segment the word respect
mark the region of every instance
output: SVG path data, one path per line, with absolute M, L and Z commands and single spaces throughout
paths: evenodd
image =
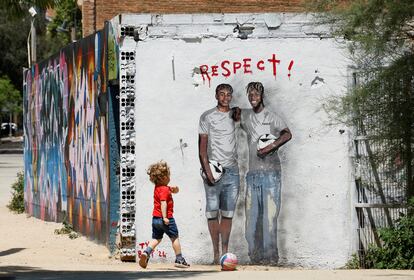
M 204 81 L 210 82 L 212 78 L 221 75 L 225 77 L 229 77 L 230 75 L 239 73 L 248 74 L 253 74 L 253 71 L 256 69 L 260 71 L 265 71 L 268 67 L 272 69 L 273 76 L 277 76 L 277 66 L 281 61 L 277 59 L 276 54 L 272 54 L 272 56 L 268 59 L 261 59 L 253 62 L 251 58 L 245 58 L 240 61 L 233 61 L 225 60 L 221 61 L 218 65 L 200 65 L 200 72 Z M 293 64 L 293 60 L 291 60 L 288 68 L 289 72 L 288 76 L 290 77 L 290 71 Z

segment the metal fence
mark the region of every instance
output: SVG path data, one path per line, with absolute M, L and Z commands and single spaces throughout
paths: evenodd
M 366 254 L 370 245 L 383 246 L 379 234 L 379 229 L 387 227 L 393 227 L 400 216 L 407 213 L 407 167 L 399 148 L 404 145 L 402 137 L 389 133 L 390 137 L 384 137 L 385 124 L 389 108 L 385 105 L 393 101 L 389 95 L 383 94 L 371 99 L 369 106 L 361 106 L 361 110 L 372 110 L 368 112 L 362 112 L 355 120 L 356 135 L 354 139 L 354 151 L 355 183 L 357 194 L 356 208 L 358 224 L 357 230 L 358 238 L 358 254 L 361 268 L 366 268 L 370 265 L 366 260 Z M 357 85 L 361 78 L 354 72 L 354 85 Z M 395 100 L 395 102 L 403 102 L 403 100 Z

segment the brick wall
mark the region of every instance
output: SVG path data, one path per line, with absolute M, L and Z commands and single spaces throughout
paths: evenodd
M 102 29 L 106 20 L 109 20 L 115 16 L 122 13 L 188 13 L 235 13 L 276 12 L 298 12 L 303 11 L 302 4 L 304 0 L 220 0 L 152 0 L 132 0 L 128 1 L 122 0 L 84 0 L 82 5 L 83 23 L 83 27 L 84 37 L 90 34 L 97 30 Z M 96 15 L 94 12 L 94 7 L 96 10 Z
M 82 6 L 82 23 L 83 37 L 87 36 L 93 33 L 97 30 L 96 27 L 95 21 L 94 4 L 95 0 L 84 0 Z

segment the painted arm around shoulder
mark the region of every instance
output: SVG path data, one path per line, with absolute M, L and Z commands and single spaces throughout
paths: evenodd
M 208 141 L 208 135 L 206 134 L 199 134 L 199 158 L 202 170 L 203 170 L 206 175 L 207 179 L 206 181 L 209 186 L 213 186 L 214 185 L 214 181 L 212 173 L 209 166 L 208 159 L 207 151 Z
M 232 112 L 231 116 L 232 118 L 235 122 L 239 122 L 241 118 L 241 109 L 238 107 L 235 107 L 231 108 Z
M 263 158 L 267 155 L 278 149 L 283 145 L 292 139 L 292 135 L 289 129 L 287 127 L 280 132 L 280 136 L 273 142 L 262 149 L 258 150 L 257 155 L 258 157 Z

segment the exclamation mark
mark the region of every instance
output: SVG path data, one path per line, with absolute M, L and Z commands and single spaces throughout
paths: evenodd
M 289 70 L 288 76 L 290 80 L 291 73 L 290 72 L 294 62 L 295 61 L 291 60 L 288 67 L 288 72 Z

